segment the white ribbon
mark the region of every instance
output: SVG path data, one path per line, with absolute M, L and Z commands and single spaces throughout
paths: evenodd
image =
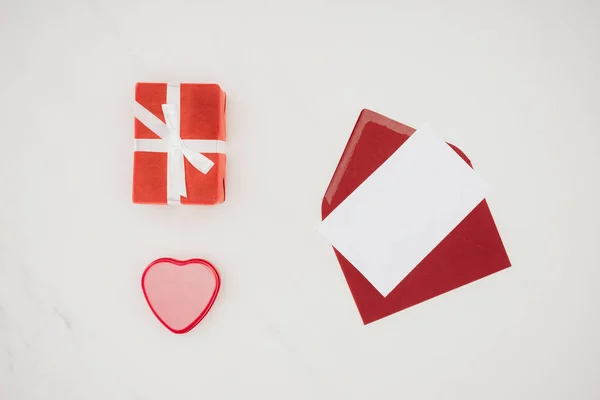
M 180 84 L 167 84 L 166 104 L 161 105 L 166 123 L 162 121 L 138 102 L 134 102 L 134 116 L 154 133 L 159 136 L 161 140 L 153 139 L 135 139 L 135 151 L 148 152 L 167 152 L 167 204 L 180 204 L 180 196 L 187 197 L 187 192 L 184 161 L 184 157 L 198 170 L 205 174 L 209 172 L 215 163 L 201 153 L 225 153 L 225 142 L 218 140 L 182 140 L 180 134 L 180 114 L 179 110 L 180 98 Z

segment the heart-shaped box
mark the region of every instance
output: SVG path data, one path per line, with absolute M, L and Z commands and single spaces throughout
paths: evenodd
M 180 334 L 188 332 L 192 329 L 204 318 L 211 308 L 218 294 L 220 286 L 220 279 L 217 269 L 209 262 L 202 259 L 192 259 L 181 261 L 170 258 L 160 258 L 148 265 L 142 276 L 141 282 L 144 295 L 151 310 L 160 322 L 173 333 Z

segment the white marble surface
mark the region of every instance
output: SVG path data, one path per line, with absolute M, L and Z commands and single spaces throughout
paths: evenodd
M 0 1 L 0 399 L 365 399 L 600 399 L 600 300 L 599 127 L 600 10 L 598 1 L 362 1 L 300 2 L 76 0 Z M 364 328 L 331 249 L 316 232 L 322 196 L 359 111 L 365 106 L 416 127 L 427 120 L 445 131 L 445 138 L 463 148 L 493 189 L 488 201 L 515 267 Z M 135 81 L 215 81 L 228 92 L 228 201 L 215 208 L 140 207 L 130 203 L 132 151 L 132 98 Z M 220 267 L 224 288 L 210 314 L 193 332 L 177 337 L 159 325 L 147 308 L 139 287 L 141 271 L 159 256 L 206 257 Z

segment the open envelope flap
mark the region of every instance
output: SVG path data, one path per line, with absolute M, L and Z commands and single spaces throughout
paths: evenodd
M 510 263 L 485 199 L 413 269 L 386 297 L 382 296 L 358 270 L 334 248 L 337 257 L 364 323 L 369 323 L 496 272 L 509 267 Z M 322 202 L 322 218 L 324 219 L 340 204 L 369 176 L 399 148 L 416 130 L 368 110 L 363 110 L 350 138 Z M 472 165 L 464 153 L 454 146 L 450 145 L 465 162 Z
M 385 161 L 416 131 L 415 129 L 390 119 L 374 112 L 364 109 L 359 117 L 324 196 L 322 207 L 322 219 L 324 219 Z

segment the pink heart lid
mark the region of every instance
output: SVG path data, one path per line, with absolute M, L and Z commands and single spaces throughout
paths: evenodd
M 154 261 L 146 268 L 142 276 L 142 289 L 149 307 L 160 322 L 173 333 L 182 334 L 190 331 L 203 319 L 211 308 L 217 296 L 220 286 L 220 278 L 217 270 L 211 263 L 202 259 L 193 259 L 181 261 L 170 258 L 162 258 Z

